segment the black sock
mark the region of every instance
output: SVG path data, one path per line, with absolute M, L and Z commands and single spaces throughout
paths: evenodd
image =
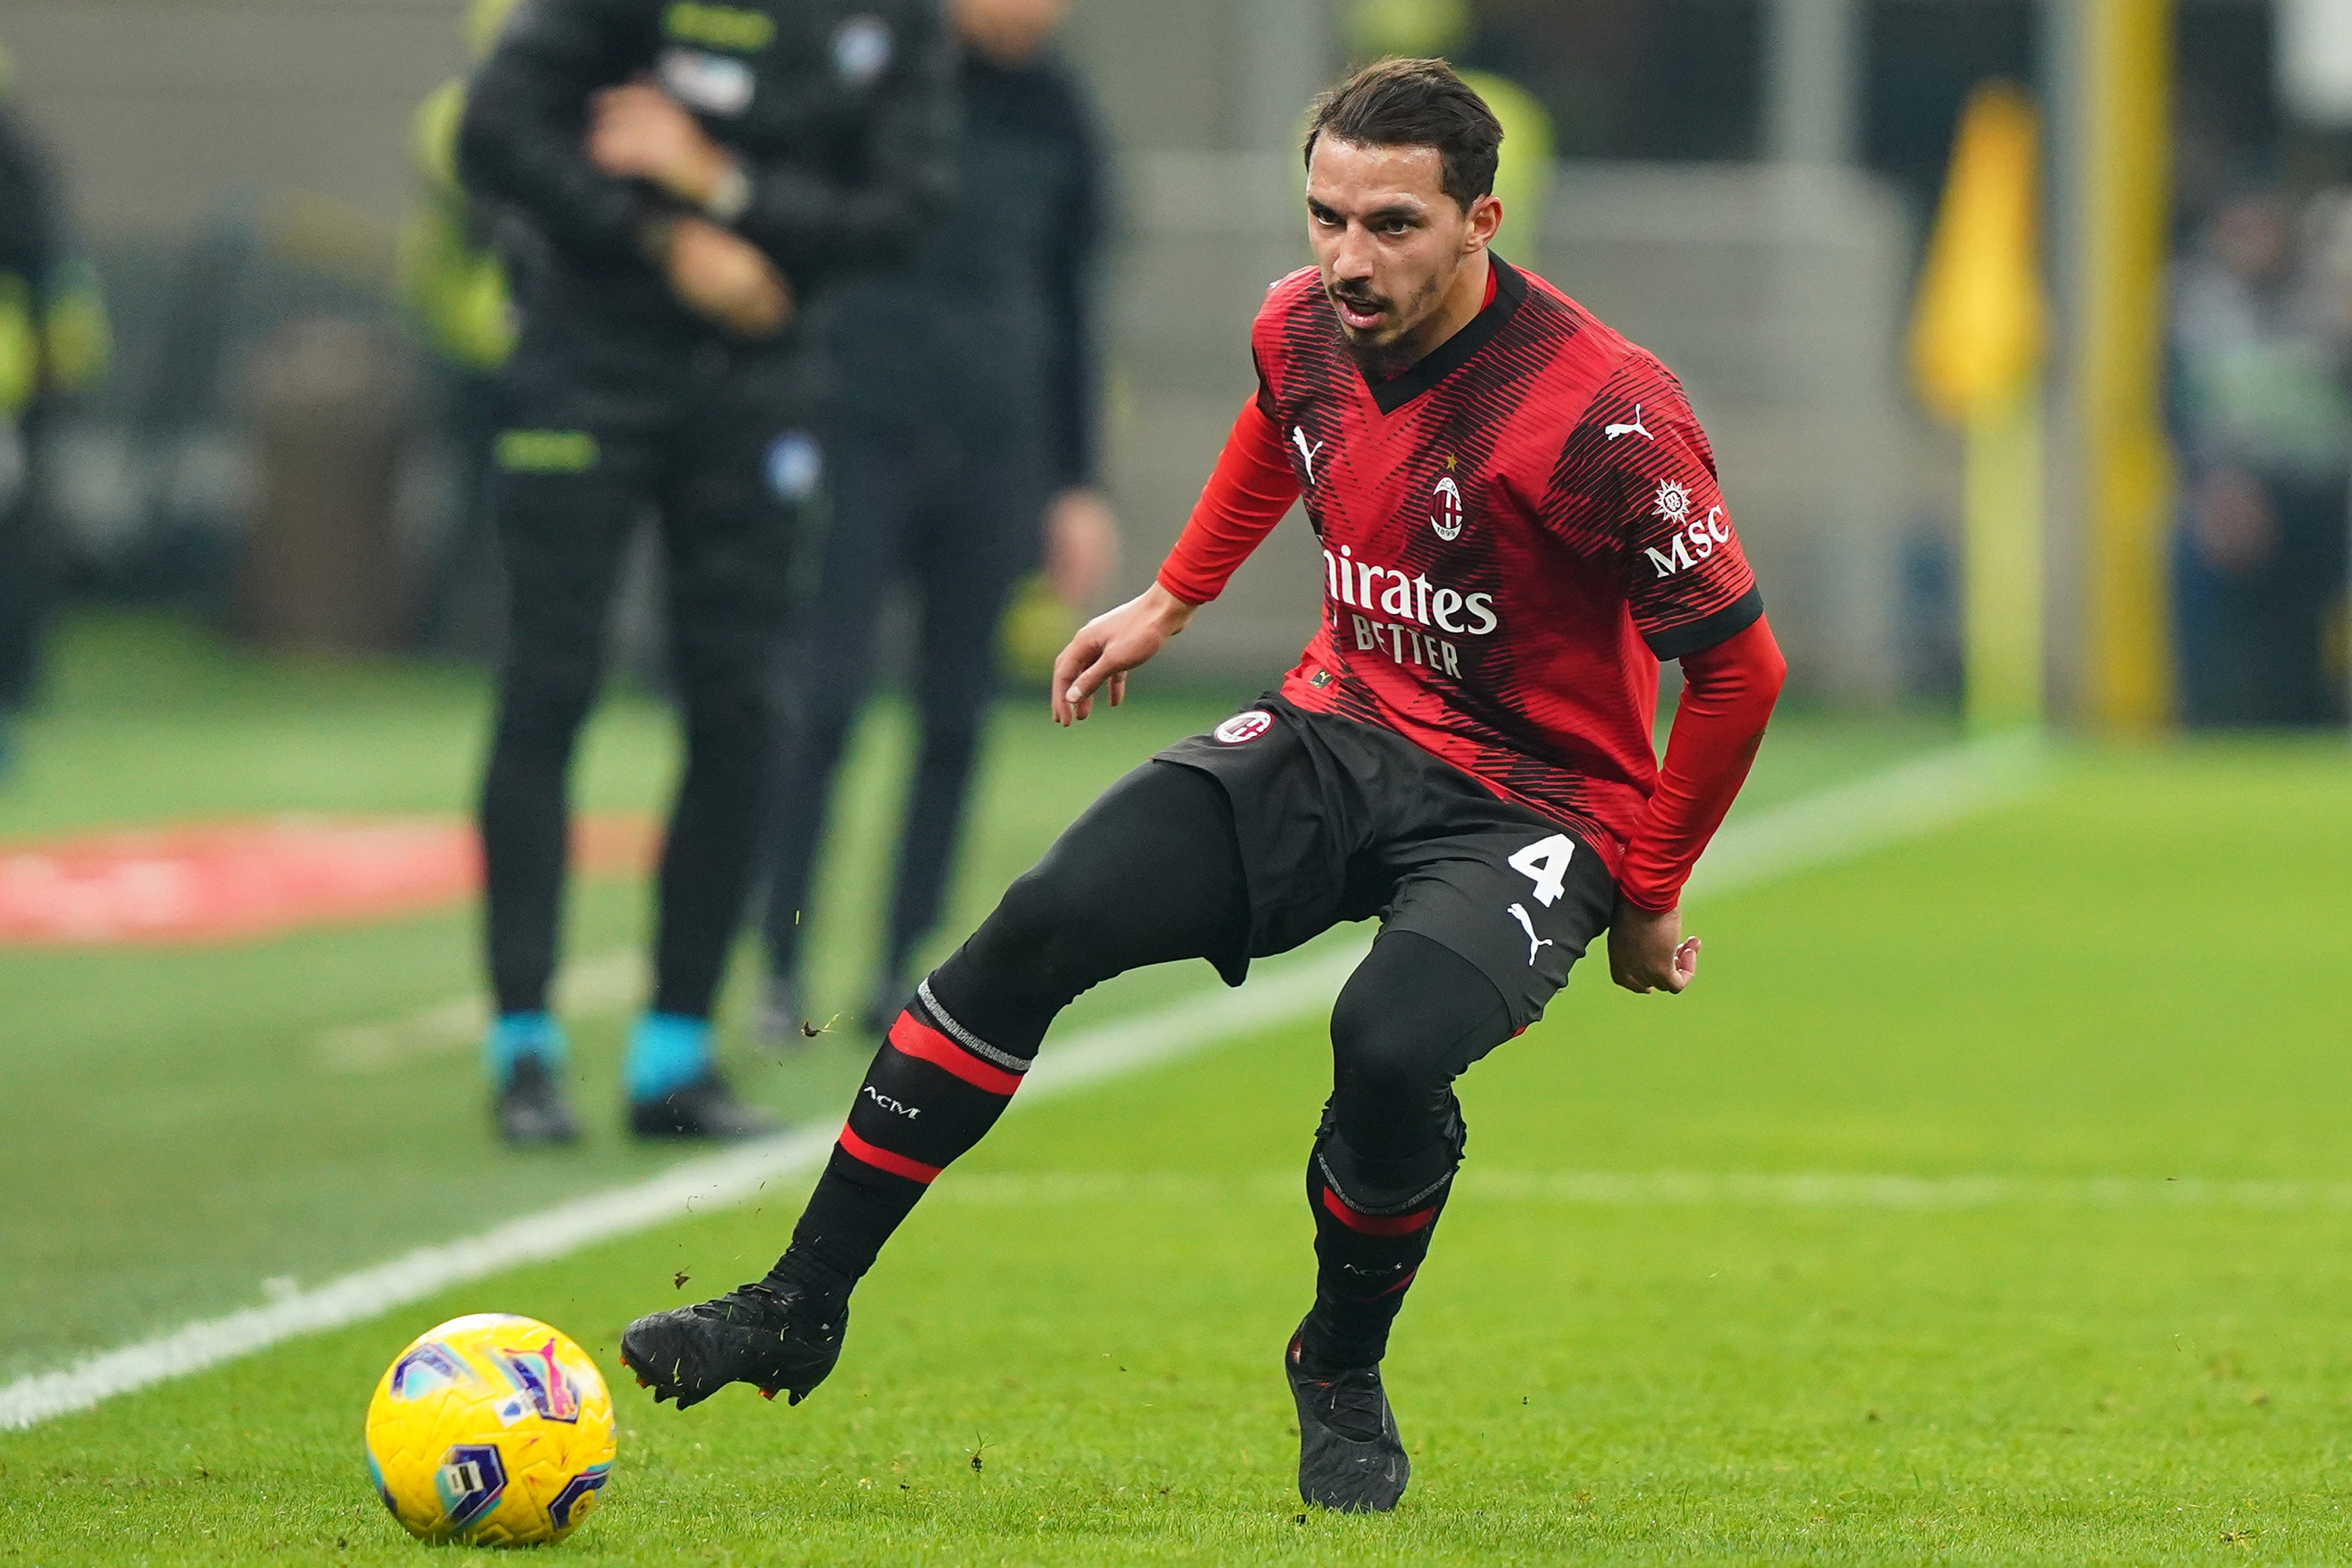
M 794 1230 L 791 1247 L 769 1276 L 772 1282 L 846 1290 L 872 1267 L 880 1248 L 943 1169 L 979 1141 L 1002 1115 L 1030 1061 L 998 1049 L 962 1027 L 939 1005 L 927 983 L 898 1018 L 869 1068 L 839 1140 Z
M 1326 1134 L 1307 1165 L 1307 1190 L 1316 1226 L 1317 1291 L 1303 1333 L 1302 1356 L 1312 1371 L 1323 1373 L 1375 1365 L 1384 1357 L 1391 1328 L 1423 1259 L 1451 1187 L 1453 1151 L 1442 1145 L 1421 1156 L 1397 1161 L 1368 1161 L 1352 1155 L 1336 1136 Z

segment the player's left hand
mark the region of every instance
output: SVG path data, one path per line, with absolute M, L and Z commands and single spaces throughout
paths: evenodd
M 1074 488 L 1058 494 L 1047 510 L 1045 521 L 1045 571 L 1056 596 L 1074 610 L 1084 613 L 1100 600 L 1117 568 L 1120 542 L 1118 524 L 1108 501 L 1099 491 L 1087 488 Z
M 1055 721 L 1065 727 L 1090 716 L 1096 693 L 1103 692 L 1113 707 L 1124 700 L 1127 673 L 1150 659 L 1170 637 L 1181 633 L 1197 607 L 1174 597 L 1155 581 L 1142 595 L 1094 618 L 1080 629 L 1055 660 L 1050 705 Z
M 1624 989 L 1645 994 L 1658 989 L 1678 994 L 1695 980 L 1701 941 L 1697 937 L 1683 938 L 1679 908 L 1654 913 L 1619 899 L 1607 936 L 1612 980 Z
M 687 110 L 654 86 L 638 82 L 604 89 L 593 99 L 587 146 L 591 160 L 608 175 L 648 180 L 696 209 L 707 207 L 727 175 L 730 162 Z

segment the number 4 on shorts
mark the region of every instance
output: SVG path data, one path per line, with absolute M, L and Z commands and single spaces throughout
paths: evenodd
M 1510 856 L 1507 864 L 1533 881 L 1535 896 L 1542 905 L 1549 907 L 1563 894 L 1566 876 L 1576 847 L 1574 841 L 1565 834 L 1556 834 L 1531 844 Z

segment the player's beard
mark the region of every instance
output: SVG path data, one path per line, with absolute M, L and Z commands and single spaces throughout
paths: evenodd
M 1335 315 L 1349 353 L 1369 380 L 1385 380 L 1405 372 L 1430 351 L 1427 335 L 1451 279 L 1434 277 L 1412 295 L 1409 310 L 1387 297 L 1327 286 L 1327 294 L 1334 302 Z M 1382 310 L 1411 324 L 1378 333 L 1361 333 L 1337 316 L 1337 302 L 1341 300 L 1359 311 Z

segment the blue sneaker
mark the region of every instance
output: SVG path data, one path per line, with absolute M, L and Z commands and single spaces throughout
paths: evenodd
M 580 1138 L 579 1126 L 563 1096 L 559 1075 L 569 1053 L 561 1029 L 545 1012 L 502 1015 L 493 1025 L 485 1042 L 485 1065 L 495 1087 L 493 1115 L 500 1137 L 510 1145 L 520 1147 L 570 1144 Z
M 713 1057 L 711 1026 L 709 1020 L 656 1012 L 645 1015 L 632 1034 L 626 1062 L 631 1131 L 641 1139 L 741 1140 L 767 1136 L 782 1131 L 782 1122 L 766 1111 L 739 1100 L 718 1070 Z

